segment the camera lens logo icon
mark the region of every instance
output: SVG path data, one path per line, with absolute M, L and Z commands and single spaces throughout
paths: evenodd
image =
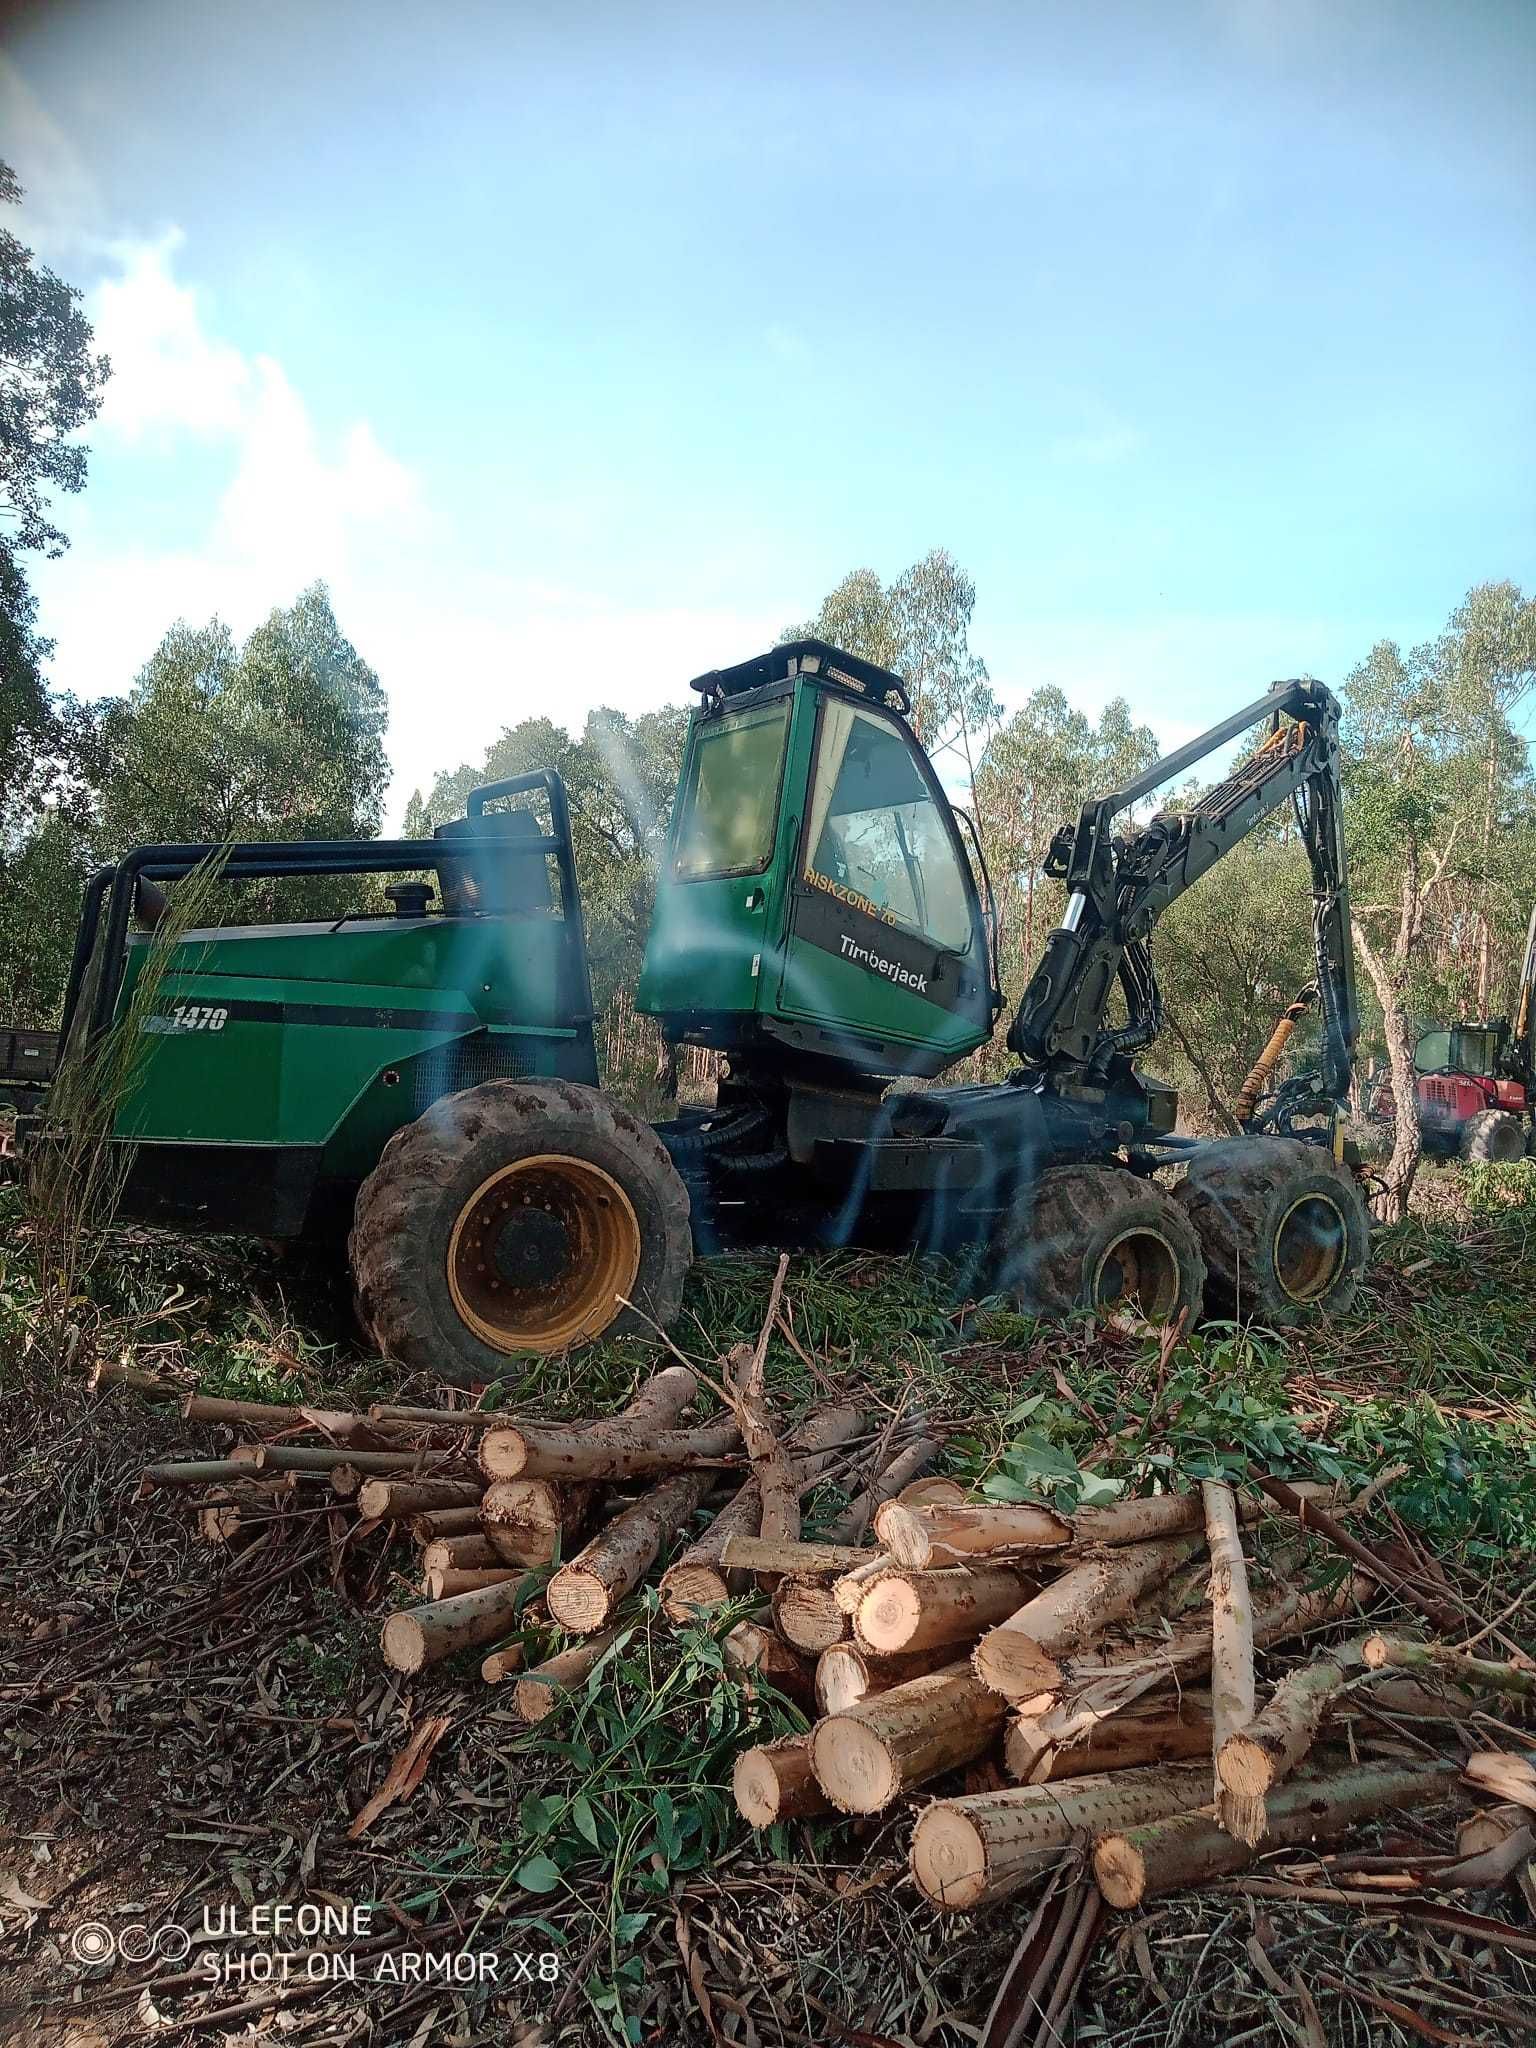
M 77 1928 L 71 1938 L 71 1950 L 76 1960 L 87 1967 L 95 1967 L 118 1959 L 129 1964 L 142 1964 L 156 1957 L 172 1963 L 184 1960 L 192 1948 L 192 1938 L 187 1929 L 172 1922 L 152 1931 L 137 1923 L 126 1926 L 119 1935 L 101 1922 L 86 1922 Z
M 101 1923 L 87 1922 L 76 1928 L 71 1939 L 71 1949 L 76 1960 L 88 1966 L 97 1965 L 112 1959 L 116 1952 L 116 1939 L 111 1929 Z

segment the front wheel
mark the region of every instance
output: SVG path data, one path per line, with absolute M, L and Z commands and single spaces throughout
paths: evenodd
M 1058 1316 L 1080 1309 L 1127 1309 L 1150 1323 L 1171 1323 L 1182 1313 L 1192 1325 L 1201 1313 L 1205 1271 L 1199 1238 L 1167 1191 L 1117 1166 L 1084 1165 L 1051 1168 L 1022 1191 L 1002 1224 L 997 1241 L 997 1283 L 1029 1313 Z
M 596 1089 L 558 1080 L 491 1081 L 445 1098 L 392 1137 L 358 1194 L 349 1251 L 360 1319 L 381 1353 L 459 1384 L 489 1381 L 517 1354 L 558 1354 L 673 1318 L 692 1256 L 687 1191 L 650 1127 Z
M 1208 1304 L 1219 1316 L 1248 1316 L 1272 1324 L 1288 1324 L 1315 1310 L 1340 1311 L 1351 1302 L 1368 1259 L 1369 1222 L 1364 1199 L 1356 1182 L 1320 1147 L 1279 1138 L 1235 1138 L 1214 1143 L 1197 1152 L 1174 1195 L 1198 1232 L 1208 1267 Z

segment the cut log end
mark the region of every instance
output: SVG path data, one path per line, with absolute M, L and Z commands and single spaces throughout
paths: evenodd
M 901 1791 L 901 1775 L 882 1736 L 851 1716 L 829 1716 L 818 1723 L 811 1733 L 811 1757 L 816 1779 L 834 1806 L 844 1813 L 874 1814 L 889 1806 Z
M 604 1626 L 611 1610 L 612 1594 L 601 1578 L 576 1564 L 562 1568 L 550 1581 L 546 1593 L 547 1606 L 552 1617 L 573 1633 L 589 1634 Z
M 774 1600 L 774 1614 L 780 1631 L 791 1646 L 810 1654 L 817 1654 L 843 1640 L 850 1631 L 850 1619 L 841 1611 L 831 1587 L 792 1580 L 781 1583 Z
M 518 1478 L 523 1473 L 528 1459 L 528 1446 L 522 1431 L 504 1424 L 486 1431 L 481 1437 L 478 1454 L 481 1471 L 491 1483 Z
M 966 1911 L 984 1895 L 987 1883 L 986 1849 L 982 1834 L 971 1819 L 952 1804 L 936 1802 L 918 1816 L 911 1841 L 910 1862 L 913 1879 L 929 1902 L 945 1910 Z
M 409 1613 L 396 1613 L 386 1619 L 383 1630 L 382 1645 L 385 1662 L 393 1669 L 406 1674 L 413 1674 L 424 1668 L 427 1658 L 425 1633 L 416 1617 Z
M 1004 1626 L 992 1630 L 978 1642 L 972 1663 L 977 1676 L 989 1689 L 1026 1708 L 1038 1704 L 1042 1697 L 1051 1698 L 1062 1682 L 1061 1667 L 1024 1632 Z
M 876 1654 L 892 1654 L 906 1647 L 918 1627 L 922 1610 L 921 1594 L 910 1581 L 896 1576 L 879 1578 L 864 1594 L 857 1607 L 856 1626 L 859 1639 Z
M 1139 1848 L 1125 1836 L 1109 1835 L 1100 1839 L 1093 1852 L 1094 1876 L 1102 1896 L 1110 1906 L 1123 1910 L 1139 1905 L 1146 1891 L 1145 1860 Z
M 1217 1763 L 1221 1783 L 1226 1792 L 1238 1801 L 1263 1801 L 1275 1782 L 1276 1774 L 1273 1759 L 1261 1744 L 1242 1732 L 1227 1736 L 1218 1754 Z
M 898 1498 L 885 1503 L 876 1513 L 875 1526 L 880 1542 L 893 1561 L 905 1569 L 922 1570 L 928 1566 L 932 1553 L 932 1544 L 926 1527 L 918 1515 Z
M 680 1563 L 664 1574 L 660 1584 L 661 1604 L 667 1619 L 676 1625 L 687 1625 L 709 1611 L 727 1603 L 730 1593 L 724 1573 L 711 1565 Z
M 733 1794 L 741 1816 L 753 1829 L 767 1828 L 788 1819 L 813 1817 L 828 1811 L 828 1802 L 812 1774 L 808 1738 L 801 1736 L 744 1751 L 737 1757 L 733 1771 Z

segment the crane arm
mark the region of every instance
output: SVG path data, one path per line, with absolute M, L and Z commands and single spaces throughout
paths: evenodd
M 1294 802 L 1311 870 L 1318 997 L 1323 1025 L 1322 1094 L 1337 1104 L 1348 1093 L 1358 1026 L 1345 856 L 1341 828 L 1337 699 L 1314 680 L 1276 683 L 1268 693 L 1158 762 L 1120 791 L 1086 802 L 1075 826 L 1061 828 L 1045 864 L 1046 872 L 1067 882 L 1068 903 L 1061 927 L 1052 932 L 1011 1025 L 1008 1044 L 1028 1067 L 1103 1079 L 1115 1057 L 1128 1057 L 1155 1039 L 1163 1017 L 1148 941 L 1160 915 L 1283 801 Z M 1262 721 L 1271 729 L 1258 751 L 1187 811 L 1155 815 L 1145 826 L 1115 838 L 1113 821 L 1163 784 Z M 1106 1028 L 1107 1007 L 1117 979 L 1125 993 L 1129 1023 L 1117 1032 Z

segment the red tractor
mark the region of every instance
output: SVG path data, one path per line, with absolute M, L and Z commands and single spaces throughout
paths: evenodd
M 1415 1045 L 1418 1113 L 1426 1150 L 1474 1161 L 1508 1162 L 1536 1152 L 1536 911 L 1534 907 L 1512 1017 L 1424 1032 Z M 1389 1121 L 1393 1114 L 1390 1088 L 1381 1089 L 1373 1102 L 1373 1112 Z

